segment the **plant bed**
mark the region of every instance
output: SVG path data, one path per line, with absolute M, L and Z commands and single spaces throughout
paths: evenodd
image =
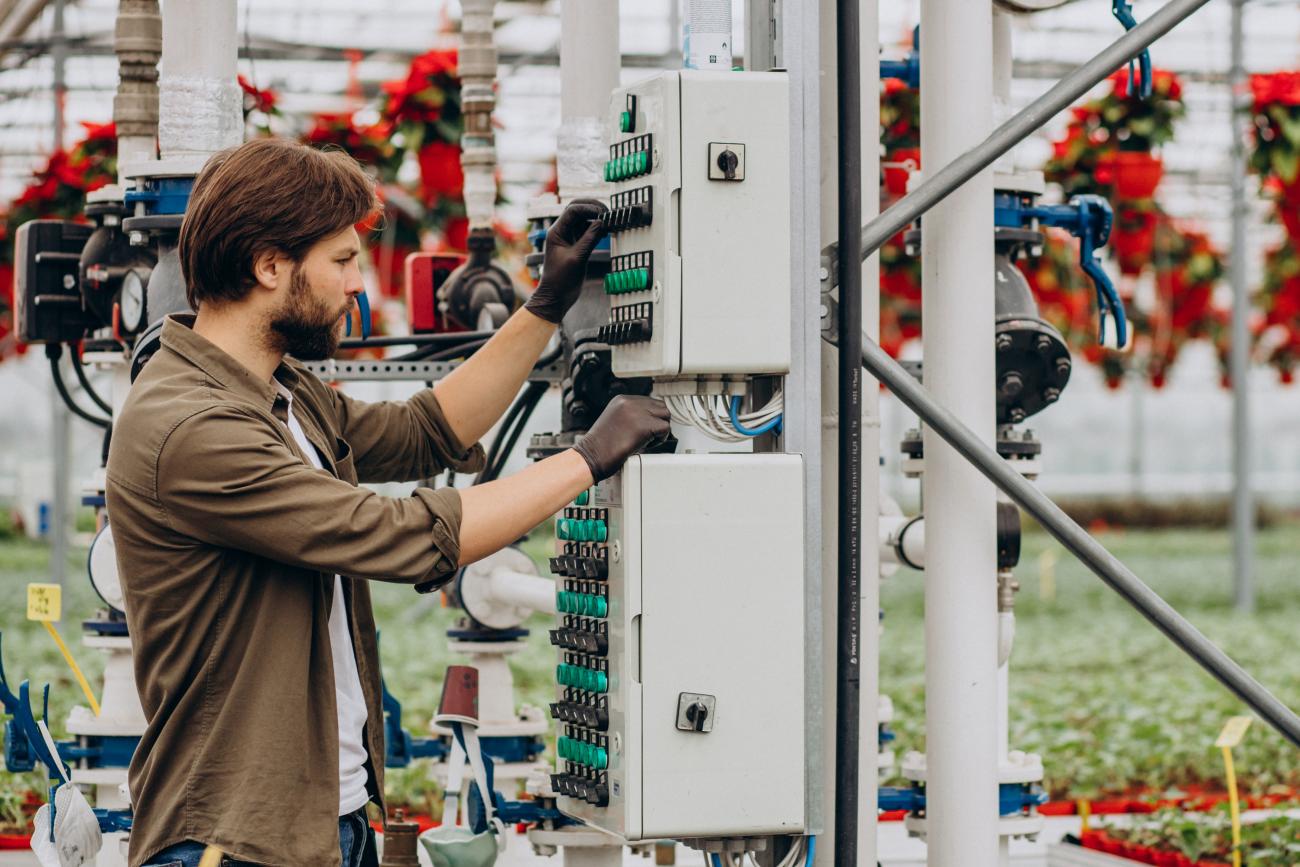
M 1207 812 L 1191 812 L 1174 808 L 1165 808 L 1124 824 L 1103 824 L 1085 832 L 1076 840 L 1068 839 L 1085 849 L 1114 857 L 1119 863 L 1154 865 L 1158 867 L 1228 867 L 1232 860 L 1231 822 L 1226 807 L 1221 806 Z M 1300 820 L 1280 813 L 1242 825 L 1241 831 L 1241 852 L 1244 865 L 1289 865 L 1300 863 Z

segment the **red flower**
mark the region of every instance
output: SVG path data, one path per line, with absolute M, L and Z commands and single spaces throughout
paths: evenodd
M 236 78 L 244 94 L 244 109 L 245 113 L 255 110 L 268 114 L 275 113 L 278 96 L 272 89 L 259 89 L 250 82 L 241 74 Z
M 418 155 L 421 177 L 422 192 L 427 203 L 432 203 L 439 198 L 458 198 L 463 191 L 464 175 L 460 161 L 461 147 L 437 139 L 428 143 L 421 148 Z
M 1285 71 L 1268 74 L 1251 75 L 1250 85 L 1256 111 L 1262 111 L 1268 104 L 1279 104 L 1289 106 L 1300 106 L 1300 71 Z

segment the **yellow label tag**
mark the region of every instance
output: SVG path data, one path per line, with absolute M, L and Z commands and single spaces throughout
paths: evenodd
M 27 586 L 27 620 L 56 622 L 61 618 L 61 586 L 57 584 L 44 584 L 34 583 Z
M 1226 748 L 1234 748 L 1240 743 L 1253 720 L 1251 716 L 1237 716 L 1229 719 L 1220 733 L 1215 743 L 1215 747 Z

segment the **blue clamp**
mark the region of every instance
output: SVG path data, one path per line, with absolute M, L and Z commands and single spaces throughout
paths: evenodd
M 912 48 L 903 60 L 881 60 L 879 74 L 881 79 L 890 78 L 898 79 L 906 83 L 909 88 L 916 89 L 920 88 L 920 62 L 919 39 L 919 26 L 913 29 Z
M 133 212 L 135 204 L 143 204 L 147 216 L 185 214 L 194 181 L 194 176 L 180 176 L 175 177 L 144 178 L 139 188 L 127 190 L 124 195 L 124 201 Z
M 1014 816 L 1031 811 L 1047 801 L 1047 796 L 1038 785 L 1025 783 L 1005 783 L 999 785 L 999 816 Z M 920 814 L 926 809 L 926 792 L 924 786 L 918 783 L 910 787 L 879 787 L 877 793 L 878 811 L 905 811 L 911 814 Z
M 361 339 L 364 340 L 370 338 L 372 327 L 370 305 L 366 294 L 364 291 L 356 296 L 356 305 L 359 312 Z M 344 314 L 345 328 L 345 336 L 352 336 L 352 317 L 350 309 Z
M 388 690 L 385 682 L 381 677 L 382 703 L 384 718 L 386 751 L 385 766 L 391 768 L 408 767 L 413 760 L 423 758 L 443 759 L 449 750 L 443 740 L 437 737 L 425 738 L 414 737 L 402 727 L 402 705 Z
M 21 682 L 17 696 L 10 690 L 4 671 L 2 659 L 0 659 L 0 705 L 12 718 L 6 726 L 6 740 L 5 757 L 7 769 L 14 772 L 33 770 L 37 761 L 46 767 L 52 780 L 56 782 L 52 789 L 67 781 L 63 774 L 59 760 L 51 754 L 39 727 L 29 699 L 30 686 L 27 680 Z M 48 718 L 49 687 L 47 683 L 43 692 L 43 708 L 41 718 L 44 722 Z M 10 764 L 12 759 L 17 766 Z
M 1115 318 L 1117 346 L 1121 348 L 1127 344 L 1127 323 L 1124 305 L 1109 277 L 1101 266 L 1098 252 L 1108 241 L 1114 219 L 1112 209 L 1106 198 L 1093 194 L 1074 195 L 1065 205 L 1027 205 L 1017 194 L 995 193 L 995 226 L 1010 228 L 1025 228 L 1040 225 L 1064 229 L 1079 240 L 1080 268 L 1094 284 L 1099 314 L 1099 343 L 1104 342 L 1106 318 L 1108 314 Z
M 1139 96 L 1143 99 L 1150 99 L 1152 92 L 1152 84 L 1151 63 L 1149 50 L 1144 49 L 1136 59 L 1140 76 L 1140 87 Z M 1115 17 L 1124 27 L 1126 31 L 1131 30 L 1137 25 L 1129 0 L 1113 0 L 1112 10 Z M 1128 66 L 1130 90 L 1134 86 L 1134 82 L 1138 80 L 1135 76 L 1134 60 L 1130 60 Z

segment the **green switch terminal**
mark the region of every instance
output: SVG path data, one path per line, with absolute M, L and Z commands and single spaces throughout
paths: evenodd
M 624 133 L 629 133 L 634 131 L 634 114 L 630 111 L 626 110 L 620 113 L 620 131 Z
M 590 498 L 590 488 L 581 492 L 574 501 L 576 506 L 584 506 L 588 505 Z

